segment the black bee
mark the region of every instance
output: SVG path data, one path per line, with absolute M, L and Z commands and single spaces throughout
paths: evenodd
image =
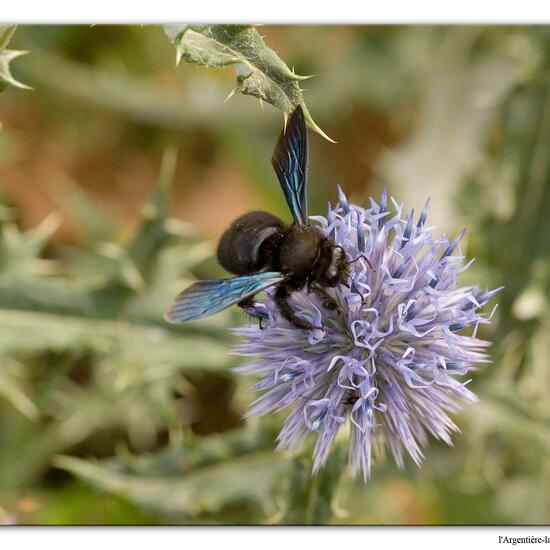
M 302 109 L 299 105 L 290 116 L 286 128 L 282 131 L 274 151 L 272 162 L 294 220 L 290 226 L 269 212 L 255 211 L 245 214 L 233 222 L 221 237 L 217 251 L 218 262 L 227 270 L 237 276 L 229 279 L 199 281 L 180 293 L 165 318 L 170 322 L 178 323 L 214 314 L 236 303 L 253 316 L 265 319 L 267 315 L 253 303 L 253 295 L 276 284 L 274 299 L 283 317 L 299 328 L 307 329 L 316 328 L 308 321 L 297 316 L 288 301 L 291 293 L 306 288 L 320 296 L 324 308 L 337 309 L 336 301 L 326 292 L 326 288 L 344 284 L 349 272 L 349 261 L 343 248 L 324 235 L 315 227 L 309 225 L 306 194 L 307 180 L 307 128 Z

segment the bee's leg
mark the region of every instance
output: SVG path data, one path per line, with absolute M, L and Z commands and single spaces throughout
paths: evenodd
M 317 328 L 318 329 L 322 329 L 322 327 L 316 327 L 309 322 L 297 317 L 288 301 L 290 294 L 287 288 L 284 284 L 280 284 L 277 288 L 274 294 L 274 300 L 283 317 L 298 328 L 309 330 Z
M 323 287 L 315 283 L 310 283 L 309 289 L 318 296 L 321 300 L 322 306 L 329 310 L 338 310 L 338 305 L 335 299 L 331 296 L 328 293 Z
M 238 302 L 238 306 L 247 314 L 254 318 L 259 320 L 259 328 L 261 329 L 265 328 L 263 325 L 263 321 L 267 321 L 269 317 L 267 313 L 264 309 L 260 309 L 257 304 L 251 296 L 245 299 Z

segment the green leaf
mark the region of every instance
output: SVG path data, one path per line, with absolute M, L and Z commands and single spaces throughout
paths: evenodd
M 164 156 L 157 185 L 142 210 L 142 222 L 130 240 L 125 247 L 125 256 L 128 260 L 128 266 L 136 271 L 137 277 L 148 280 L 150 269 L 159 253 L 171 237 L 167 227 L 168 207 L 170 188 L 174 175 L 176 163 L 176 150 L 168 150 Z
M 25 370 L 22 365 L 14 361 L 3 361 L 0 371 L 0 395 L 7 400 L 22 414 L 32 420 L 38 419 L 39 413 L 38 409 L 29 396 L 28 387 L 28 381 L 24 380 Z
M 289 69 L 274 51 L 267 46 L 255 28 L 249 25 L 166 25 L 165 31 L 176 47 L 176 58 L 177 64 L 182 59 L 189 63 L 211 67 L 223 68 L 229 65 L 235 65 L 237 75 L 235 88 L 229 97 L 237 92 L 247 95 L 251 95 L 276 107 L 285 113 L 285 118 L 296 106 L 301 105 L 306 119 L 310 127 L 329 141 L 333 141 L 314 122 L 305 104 L 302 91 L 298 83 L 310 77 L 298 75 Z
M 0 24 L 0 54 L 4 51 L 12 37 L 18 25 Z
M 16 80 L 11 73 L 10 66 L 11 61 L 16 58 L 29 52 L 23 51 L 3 49 L 0 53 L 0 89 L 3 89 L 7 85 L 11 85 L 19 88 L 29 90 L 33 88 Z
M 0 24 L 0 93 L 9 85 L 24 89 L 32 89 L 32 88 L 18 81 L 11 75 L 10 64 L 12 60 L 28 52 L 25 51 L 7 50 L 6 48 L 18 25 L 12 25 Z M 2 127 L 0 122 L 0 129 Z
M 84 235 L 86 239 L 93 243 L 99 243 L 108 241 L 114 237 L 116 228 L 115 219 L 116 215 L 103 205 L 98 204 L 86 191 L 75 182 L 69 179 L 67 179 L 60 184 L 60 189 L 54 194 L 53 198 L 66 210 L 76 223 L 79 229 Z
M 28 485 L 44 470 L 51 455 L 108 430 L 126 433 L 134 448 L 143 449 L 155 444 L 157 435 L 164 429 L 178 428 L 190 422 L 190 413 L 180 410 L 175 394 L 183 383 L 188 372 L 200 370 L 226 370 L 233 360 L 227 354 L 228 335 L 224 329 L 231 316 L 229 312 L 182 326 L 169 325 L 162 320 L 164 311 L 190 278 L 194 266 L 209 250 L 185 224 L 168 218 L 168 201 L 175 156 L 167 153 L 158 186 L 144 207 L 142 221 L 122 244 L 112 240 L 122 232 L 114 223 L 104 232 L 98 223 L 106 217 L 95 204 L 84 217 L 89 239 L 69 265 L 65 259 L 43 259 L 44 251 L 56 252 L 48 243 L 56 224 L 54 218 L 47 219 L 36 228 L 23 232 L 7 217 L 0 226 L 0 404 L 12 417 L 1 416 L 11 431 L 14 424 L 25 426 L 19 437 L 3 436 L 6 443 L 0 451 L 0 472 L 10 472 L 0 482 L 4 486 Z M 74 202 L 84 211 L 91 205 L 88 197 L 79 195 Z
M 102 460 L 103 465 L 117 472 L 143 477 L 170 477 L 188 473 L 235 457 L 273 449 L 276 431 L 263 428 L 253 428 L 249 426 L 243 428 L 230 430 L 222 434 L 212 435 L 206 437 L 189 434 L 185 435 L 183 442 L 174 441 L 169 445 L 152 454 L 131 454 L 127 452 L 119 452 L 116 458 Z
M 0 285 L 2 280 L 11 276 L 19 278 L 30 273 L 36 274 L 49 272 L 53 262 L 39 258 L 41 254 L 61 222 L 56 214 L 49 214 L 40 224 L 28 231 L 22 232 L 13 224 L 9 222 L 4 223 L 0 222 Z
M 467 410 L 465 416 L 470 423 L 486 433 L 498 433 L 508 438 L 519 439 L 538 443 L 541 447 L 550 449 L 550 419 L 541 415 L 536 417 L 521 398 L 515 394 L 514 390 L 504 391 L 493 383 L 490 388 L 484 386 L 479 392 L 482 397 L 481 401 L 476 405 L 475 410 Z
M 187 335 L 157 326 L 150 326 L 135 324 L 128 321 L 123 322 L 31 311 L 20 311 L 0 309 L 0 353 L 5 355 L 43 350 L 96 349 L 113 360 L 118 356 L 129 362 L 152 364 L 159 376 L 165 368 L 219 368 L 227 362 L 227 349 L 223 342 L 219 343 L 210 338 L 193 335 Z
M 172 517 L 194 517 L 205 514 L 216 514 L 231 503 L 242 505 L 243 501 L 251 501 L 257 504 L 265 504 L 271 500 L 281 478 L 286 472 L 289 462 L 282 457 L 270 450 L 249 453 L 237 456 L 222 456 L 215 462 L 196 467 L 187 472 L 185 468 L 184 452 L 182 456 L 183 471 L 176 475 L 149 475 L 131 474 L 120 470 L 116 471 L 112 462 L 100 461 L 88 461 L 67 456 L 54 457 L 54 465 L 71 473 L 100 489 L 115 494 L 149 510 L 154 510 Z

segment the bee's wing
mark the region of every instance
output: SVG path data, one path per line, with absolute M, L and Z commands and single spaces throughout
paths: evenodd
M 196 282 L 177 296 L 171 308 L 164 316 L 167 321 L 173 323 L 180 323 L 214 314 L 283 280 L 283 276 L 277 272 L 265 272 L 256 274 L 240 276 L 229 279 L 207 280 Z
M 306 187 L 307 189 L 307 154 L 308 143 L 306 123 L 302 109 L 299 105 L 291 114 L 285 128 L 279 138 L 272 159 L 272 163 L 284 193 L 286 200 L 296 224 L 304 225 L 308 223 Z

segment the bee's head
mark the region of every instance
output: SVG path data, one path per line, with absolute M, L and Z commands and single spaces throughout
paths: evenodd
M 332 245 L 330 253 L 330 260 L 325 271 L 324 276 L 325 282 L 327 286 L 334 287 L 345 282 L 349 274 L 349 262 L 346 254 L 342 246 L 338 245 Z

